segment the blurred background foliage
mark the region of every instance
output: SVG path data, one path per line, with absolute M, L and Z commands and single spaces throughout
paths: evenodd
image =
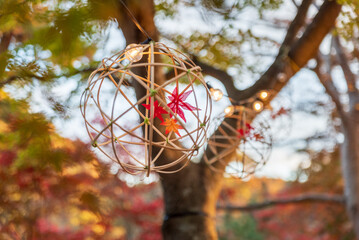
M 0 239 L 160 239 L 160 226 L 162 219 L 163 204 L 158 183 L 142 184 L 131 187 L 110 170 L 111 166 L 97 159 L 86 144 L 78 140 L 67 139 L 57 134 L 49 116 L 40 112 L 35 112 L 30 106 L 33 92 L 39 88 L 47 88 L 49 92 L 41 98 L 55 112 L 55 117 L 68 118 L 69 102 L 57 99 L 50 91 L 61 83 L 73 82 L 76 86 L 65 95 L 77 94 L 89 74 L 97 65 L 100 58 L 95 56 L 109 40 L 106 31 L 120 14 L 120 3 L 115 0 L 72 0 L 0 0 L 0 88 L 10 85 L 12 94 L 0 89 Z M 164 19 L 175 19 L 183 8 L 195 8 L 202 19 L 210 24 L 216 22 L 222 24 L 217 32 L 188 32 L 187 36 L 159 27 L 162 38 L 202 61 L 224 70 L 231 69 L 231 74 L 237 77 L 243 71 L 249 71 L 254 77 L 264 70 L 261 59 L 273 52 L 262 49 L 276 49 L 280 46 L 277 40 L 256 34 L 249 28 L 243 28 L 237 24 L 241 19 L 240 14 L 247 8 L 255 9 L 263 21 L 267 21 L 265 12 L 278 9 L 284 2 L 276 0 L 251 0 L 237 1 L 211 0 L 174 0 L 168 1 L 156 0 L 156 18 L 158 22 Z M 232 213 L 220 212 L 217 220 L 220 239 L 291 239 L 295 240 L 316 239 L 355 239 L 343 206 L 324 204 L 302 204 L 275 207 L 251 213 Z M 219 203 L 234 204 L 243 204 L 262 201 L 269 198 L 290 196 L 302 192 L 317 192 L 342 194 L 343 184 L 340 172 L 337 146 L 333 150 L 311 148 L 309 144 L 303 151 L 309 155 L 312 163 L 299 169 L 296 180 L 292 182 L 264 178 L 252 179 L 246 183 L 227 178 Z M 338 32 L 354 45 L 359 43 L 354 37 L 358 24 L 358 1 L 342 0 L 347 5 Z M 281 28 L 288 25 L 285 20 L 274 19 L 269 23 Z M 249 51 L 253 61 L 249 61 L 247 57 Z
M 52 124 L 41 114 L 29 112 L 27 102 L 14 100 L 1 90 L 0 95 L 0 229 L 0 239 L 137 239 L 160 239 L 160 227 L 163 203 L 159 191 L 155 188 L 155 184 L 141 184 L 131 188 L 115 174 L 110 173 L 110 166 L 99 161 L 84 143 L 63 138 L 54 132 Z

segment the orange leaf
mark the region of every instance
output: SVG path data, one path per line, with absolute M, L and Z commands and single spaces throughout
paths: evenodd
M 179 136 L 182 136 L 179 133 L 178 129 L 183 129 L 183 127 L 181 125 L 177 124 L 177 120 L 175 119 L 171 119 L 167 118 L 164 120 L 166 121 L 160 124 L 166 126 L 166 134 L 167 134 L 173 131 L 174 132 Z

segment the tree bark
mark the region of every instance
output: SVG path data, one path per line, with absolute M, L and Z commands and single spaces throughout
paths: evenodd
M 341 165 L 345 184 L 344 185 L 347 212 L 352 222 L 354 230 L 358 240 L 359 238 L 359 90 L 355 85 L 356 77 L 351 70 L 345 52 L 340 43 L 338 36 L 333 36 L 333 44 L 339 64 L 342 69 L 347 86 L 347 90 L 346 94 L 349 99 L 348 111 L 345 111 L 339 99 L 340 95 L 334 86 L 332 80 L 322 82 L 326 88 L 328 93 L 331 97 L 336 106 L 342 122 L 342 132 L 344 136 L 344 140 L 341 146 Z
M 217 239 L 215 220 L 216 212 L 216 205 L 219 193 L 221 189 L 222 181 L 222 174 L 212 172 L 203 162 L 197 164 L 193 163 L 176 174 L 166 175 L 161 175 L 161 182 L 163 187 L 165 204 L 165 216 L 162 229 L 164 239 L 168 240 L 185 239 L 192 239 L 205 240 Z
M 344 141 L 341 145 L 341 152 L 342 170 L 345 184 L 345 189 L 346 205 L 348 214 L 352 221 L 354 230 L 358 239 L 359 239 L 359 171 L 359 94 L 356 92 L 356 96 L 352 96 L 351 99 L 349 108 L 350 108 L 345 117 L 342 117 L 342 131 L 344 135 Z
M 358 239 L 359 239 L 359 215 L 358 211 L 359 207 L 359 131 L 359 93 L 352 83 L 355 78 L 346 62 L 344 55 L 338 56 L 341 67 L 346 77 L 346 81 L 348 88 L 347 95 L 349 99 L 349 111 L 345 111 L 343 105 L 340 100 L 340 94 L 338 90 L 335 86 L 331 74 L 331 69 L 330 62 L 327 61 L 325 65 L 323 65 L 323 58 L 320 52 L 317 57 L 317 67 L 314 69 L 319 79 L 325 88 L 328 95 L 329 95 L 336 106 L 336 109 L 342 121 L 341 128 L 344 139 L 343 143 L 340 145 L 341 155 L 341 165 L 344 181 L 344 187 L 347 212 L 352 222 L 354 230 Z M 341 50 L 336 45 L 337 55 Z M 338 38 L 337 40 L 336 39 L 338 45 Z

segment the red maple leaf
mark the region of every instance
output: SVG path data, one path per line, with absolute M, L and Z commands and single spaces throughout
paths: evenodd
M 165 125 L 166 127 L 166 131 L 165 133 L 167 134 L 172 131 L 174 131 L 178 136 L 182 136 L 179 133 L 178 129 L 183 129 L 183 127 L 181 125 L 177 124 L 177 120 L 175 119 L 171 119 L 167 118 L 166 117 L 165 122 L 161 123 L 161 125 Z
M 250 125 L 252 124 L 247 123 L 246 122 L 244 127 L 237 130 L 238 134 L 239 133 L 238 137 L 240 138 L 243 137 L 247 137 L 254 128 Z
M 288 113 L 288 109 L 287 111 L 284 107 L 281 107 L 277 112 L 272 114 L 271 117 L 272 119 L 276 119 L 278 117 L 282 115 L 284 115 Z
M 247 123 L 246 122 L 244 127 L 237 130 L 238 134 L 238 138 L 246 137 L 247 138 L 253 139 L 257 141 L 263 140 L 264 138 L 260 133 L 254 132 L 254 129 L 251 124 Z
M 168 114 L 168 113 L 163 107 L 159 106 L 159 105 L 158 101 L 155 101 L 154 104 L 154 118 L 159 118 L 162 123 L 164 121 L 162 115 L 163 114 Z M 151 108 L 151 100 L 149 104 L 142 104 L 146 109 L 150 110 Z
M 188 103 L 184 102 L 187 98 L 192 92 L 192 90 L 182 93 L 179 96 L 177 86 L 172 93 L 171 96 L 167 97 L 172 101 L 168 104 L 168 107 L 175 113 L 177 113 L 186 123 L 186 119 L 183 110 L 191 110 L 189 111 L 196 110 L 200 110 L 193 106 Z
M 253 138 L 257 141 L 263 140 L 264 138 L 261 134 L 257 133 L 254 133 L 253 136 Z

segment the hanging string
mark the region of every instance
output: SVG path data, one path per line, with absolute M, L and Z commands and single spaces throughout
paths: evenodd
M 146 40 L 141 44 L 146 44 L 150 42 L 151 40 L 152 42 L 152 38 L 149 35 L 141 26 L 137 20 L 129 9 L 126 5 L 122 0 L 120 0 L 120 1 L 128 13 L 128 14 L 130 17 L 132 21 L 136 26 L 147 38 L 147 40 Z

